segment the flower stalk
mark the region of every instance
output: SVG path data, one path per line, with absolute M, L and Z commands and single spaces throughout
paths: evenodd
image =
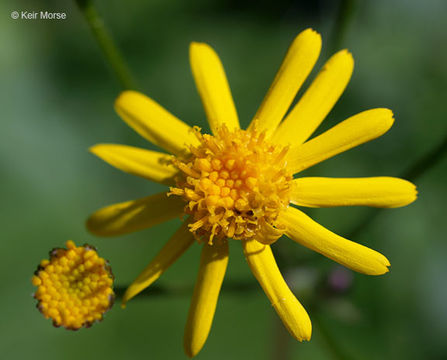
M 447 134 L 445 134 L 442 140 L 437 145 L 423 156 L 412 163 L 407 169 L 403 171 L 399 177 L 412 181 L 416 180 L 436 166 L 445 156 L 447 152 Z M 348 238 L 353 239 L 357 238 L 359 234 L 363 231 L 376 219 L 378 215 L 382 213 L 382 209 L 376 208 L 369 211 L 362 220 L 357 223 L 348 234 Z
M 92 0 L 75 0 L 75 1 L 88 24 L 96 41 L 101 49 L 106 61 L 111 67 L 123 90 L 130 89 L 136 89 L 135 81 L 123 57 L 106 27 L 103 20 L 96 10 Z
M 331 44 L 331 48 L 333 52 L 338 50 L 343 47 L 343 43 L 350 24 L 354 16 L 357 6 L 357 0 L 341 0 L 338 6 L 338 10 L 332 32 Z

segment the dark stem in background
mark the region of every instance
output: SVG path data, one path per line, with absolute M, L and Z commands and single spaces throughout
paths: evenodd
M 290 335 L 280 319 L 276 314 L 272 314 L 273 320 L 272 332 L 271 336 L 273 344 L 273 354 L 272 359 L 277 360 L 285 360 L 290 359 L 291 355 L 291 342 L 295 340 L 290 336 Z
M 406 170 L 401 173 L 399 177 L 412 181 L 416 180 L 436 165 L 443 159 L 447 152 L 447 133 L 439 144 L 424 156 L 409 166 Z M 363 220 L 359 221 L 348 234 L 348 239 L 354 239 L 372 223 L 384 209 L 373 209 L 366 215 Z
M 331 53 L 333 53 L 341 49 L 343 45 L 344 39 L 356 9 L 357 1 L 355 0 L 341 0 L 339 4 L 338 11 L 335 19 L 334 26 L 332 32 L 330 45 Z
M 120 83 L 121 87 L 124 89 L 137 89 L 130 71 L 125 61 L 105 26 L 104 22 L 97 12 L 92 0 L 75 0 L 81 12 L 84 16 L 93 34 L 105 57 L 106 61 L 111 67 Z
M 143 291 L 136 297 L 132 301 L 138 300 L 139 297 L 142 298 L 146 296 L 148 297 L 165 296 L 191 296 L 194 286 L 192 285 L 172 286 L 165 286 L 157 284 L 153 284 L 148 288 Z M 245 281 L 235 281 L 227 280 L 221 290 L 222 293 L 242 293 L 246 292 L 248 293 L 252 292 L 256 290 L 260 290 L 260 287 L 256 281 L 247 280 Z M 114 289 L 117 300 L 118 299 L 122 298 L 128 286 L 115 286 Z
M 321 319 L 319 314 L 315 310 L 312 319 L 313 325 L 316 330 L 323 340 L 327 348 L 332 356 L 332 359 L 337 360 L 352 360 L 352 357 L 347 354 L 339 345 L 339 342 L 333 337 L 331 332 L 326 325 Z
M 447 132 L 444 137 L 438 145 L 419 160 L 414 163 L 405 171 L 401 175 L 401 177 L 412 181 L 415 180 L 425 173 L 433 167 L 446 155 L 447 149 Z

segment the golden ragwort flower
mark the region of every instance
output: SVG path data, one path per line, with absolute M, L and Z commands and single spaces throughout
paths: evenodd
M 132 201 L 111 205 L 97 211 L 87 220 L 87 227 L 92 233 L 102 236 L 118 235 L 143 229 L 185 214 L 189 217 L 126 291 L 123 304 L 150 285 L 196 240 L 203 245 L 198 274 L 185 331 L 184 346 L 187 355 L 195 356 L 203 346 L 210 330 L 228 259 L 228 238 L 240 240 L 248 264 L 289 332 L 299 341 L 311 339 L 311 323 L 308 315 L 282 278 L 269 245 L 285 234 L 293 240 L 353 270 L 370 275 L 386 274 L 390 263 L 380 253 L 336 235 L 315 222 L 294 206 L 317 207 L 352 206 L 395 207 L 407 205 L 416 199 L 415 186 L 408 181 L 390 177 L 346 178 L 305 177 L 293 179 L 293 175 L 340 153 L 384 134 L 394 124 L 392 111 L 382 108 L 372 109 L 352 116 L 320 135 L 308 140 L 332 108 L 346 87 L 353 70 L 353 58 L 347 50 L 341 50 L 331 57 L 296 105 L 287 113 L 296 94 L 317 61 L 321 47 L 321 35 L 308 28 L 295 38 L 269 90 L 247 130 L 240 129 L 238 117 L 222 64 L 213 49 L 204 43 L 191 43 L 190 58 L 193 75 L 213 134 L 201 134 L 199 128 L 191 128 L 148 97 L 135 91 L 125 91 L 116 99 L 115 108 L 124 121 L 142 136 L 173 155 L 123 145 L 99 144 L 92 147 L 91 152 L 110 164 L 128 173 L 171 186 L 169 191 Z
M 104 313 L 112 307 L 114 299 L 113 284 L 113 277 L 110 266 L 103 258 L 99 257 L 95 249 L 88 245 L 77 247 L 73 241 L 69 240 L 66 244 L 67 249 L 61 248 L 53 249 L 50 253 L 50 260 L 45 259 L 41 261 L 32 279 L 32 284 L 38 288 L 34 295 L 38 302 L 37 307 L 45 317 L 53 319 L 53 325 L 57 327 L 62 326 L 70 330 L 77 330 L 83 327 L 90 327 L 94 322 L 102 320 Z

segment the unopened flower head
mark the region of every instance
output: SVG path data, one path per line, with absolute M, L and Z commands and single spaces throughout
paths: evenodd
M 381 136 L 390 129 L 394 121 L 393 113 L 388 109 L 376 108 L 353 115 L 318 136 L 310 138 L 331 110 L 345 89 L 352 74 L 354 63 L 352 56 L 347 50 L 341 50 L 330 58 L 299 100 L 291 107 L 297 93 L 317 61 L 321 48 L 321 35 L 308 28 L 294 39 L 268 92 L 247 129 L 242 130 L 222 63 L 214 50 L 205 43 L 192 43 L 190 47 L 191 68 L 212 133 L 205 134 L 183 122 L 153 100 L 136 91 L 125 91 L 116 99 L 115 108 L 124 121 L 142 136 L 168 153 L 147 150 L 124 145 L 100 144 L 91 147 L 93 153 L 112 165 L 126 172 L 169 186 L 169 191 L 104 207 L 93 214 L 86 223 L 92 233 L 102 236 L 119 235 L 147 228 L 177 217 L 184 217 L 183 224 L 129 287 L 123 297 L 124 304 L 159 278 L 165 270 L 197 240 L 202 247 L 199 269 L 184 336 L 184 346 L 187 356 L 195 356 L 203 346 L 210 330 L 229 256 L 227 239 L 235 239 L 240 243 L 249 266 L 290 334 L 299 341 L 311 339 L 312 326 L 308 314 L 288 287 L 281 275 L 269 245 L 284 234 L 293 240 L 353 270 L 370 275 L 380 275 L 386 273 L 390 264 L 386 257 L 378 252 L 339 236 L 315 222 L 297 207 L 371 206 L 376 207 L 403 207 L 416 199 L 416 187 L 406 180 L 390 177 L 340 178 L 318 177 L 299 177 L 302 171 L 352 148 Z
M 86 245 L 78 247 L 71 240 L 66 242 L 66 248 L 57 248 L 51 251 L 49 260 L 42 260 L 32 279 L 33 285 L 38 287 L 34 295 L 38 302 L 37 307 L 45 317 L 53 319 L 53 325 L 57 327 L 61 326 L 71 330 L 77 330 L 83 327 L 89 327 L 96 321 L 102 320 L 104 313 L 113 306 L 114 294 L 112 287 L 113 283 L 113 277 L 110 266 L 103 258 L 99 257 L 96 251 L 93 247 Z

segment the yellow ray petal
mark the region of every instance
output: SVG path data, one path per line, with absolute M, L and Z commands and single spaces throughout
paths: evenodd
M 183 209 L 185 204 L 179 197 L 170 197 L 169 198 L 165 192 L 140 199 L 114 204 L 103 208 L 97 211 L 89 217 L 86 224 L 89 231 L 94 234 L 100 236 L 110 236 L 119 235 L 147 228 L 179 216 L 183 213 Z
M 412 183 L 402 179 L 390 177 L 346 178 L 305 177 L 305 178 L 294 179 L 291 194 L 291 202 L 299 206 L 316 207 L 351 206 L 366 206 L 390 208 L 398 207 L 407 205 L 416 200 L 417 193 L 416 188 Z
M 289 151 L 288 155 L 289 167 L 293 173 L 297 173 L 318 163 L 361 144 L 374 139 L 385 133 L 392 125 L 394 120 L 391 110 L 382 108 L 364 111 L 343 121 L 322 134 L 301 145 L 292 147 Z
M 283 323 L 293 337 L 299 341 L 310 340 L 312 329 L 311 321 L 306 311 L 291 291 L 284 280 L 278 268 L 269 245 L 264 245 L 255 240 L 242 241 L 246 259 L 254 275 L 260 284 Z
M 355 271 L 369 275 L 380 275 L 386 273 L 390 264 L 386 257 L 375 251 L 359 244 L 343 238 L 328 230 L 297 209 L 291 207 L 281 214 L 281 219 L 284 223 L 286 227 L 286 234 L 293 240 Z
M 115 167 L 130 174 L 142 177 L 155 182 L 171 185 L 174 183 L 173 178 L 178 171 L 171 163 L 172 156 L 158 152 L 129 146 L 112 144 L 97 144 L 88 150 L 106 162 Z
M 304 143 L 318 127 L 333 107 L 345 89 L 351 77 L 353 69 L 354 63 L 352 56 L 347 50 L 342 50 L 331 57 L 299 101 L 281 124 L 274 135 L 274 141 L 278 143 L 296 145 Z
M 266 130 L 268 134 L 272 133 L 283 118 L 289 108 L 299 89 L 311 71 L 317 60 L 321 49 L 321 35 L 311 29 L 306 29 L 298 35 L 292 43 L 276 75 L 270 88 L 256 114 L 253 120 L 256 120 L 256 126 L 259 131 Z M 254 126 L 255 121 L 251 121 L 250 128 Z
M 212 131 L 215 135 L 218 128 L 225 124 L 229 130 L 240 129 L 239 121 L 228 82 L 221 62 L 215 51 L 208 44 L 192 42 L 190 46 L 190 59 L 191 67 L 195 82 L 205 110 Z
M 177 118 L 157 103 L 148 97 L 138 92 L 129 90 L 121 93 L 115 102 L 115 108 L 117 112 L 127 124 L 142 136 L 154 144 L 162 148 L 175 155 L 182 155 L 187 151 L 186 146 L 192 144 L 198 144 L 198 140 L 189 126 Z
M 192 233 L 189 230 L 188 225 L 185 221 L 181 227 L 177 230 L 167 243 L 163 247 L 156 256 L 139 275 L 127 289 L 123 297 L 122 303 L 123 308 L 129 300 L 156 281 L 195 241 Z
M 186 324 L 184 338 L 184 349 L 187 356 L 194 357 L 202 348 L 208 336 L 212 323 L 221 287 L 225 273 L 228 261 L 228 242 L 226 241 L 222 244 L 207 245 L 207 243 L 203 245 L 198 276 L 193 295 Z

